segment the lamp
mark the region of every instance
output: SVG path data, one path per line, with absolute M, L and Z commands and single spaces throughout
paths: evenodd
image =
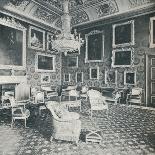
M 62 33 L 60 34 L 56 34 L 52 43 L 52 46 L 54 50 L 58 50 L 60 52 L 64 52 L 64 53 L 66 56 L 68 51 L 69 52 L 73 53 L 78 50 L 80 50 L 80 48 L 83 43 L 83 41 L 81 37 L 80 39 L 80 34 L 77 34 L 77 32 L 75 28 L 74 30 L 74 34 L 71 34 L 71 28 L 70 23 L 71 19 L 69 13 L 69 0 L 63 0 L 63 14 L 61 18 L 62 22 Z

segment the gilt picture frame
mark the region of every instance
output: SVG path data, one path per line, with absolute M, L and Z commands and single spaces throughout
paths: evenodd
M 41 75 L 41 83 L 44 84 L 50 83 L 50 74 L 44 74 L 46 73 L 42 74 Z
M 35 71 L 38 72 L 55 72 L 55 55 L 51 55 L 45 54 L 37 53 L 35 59 Z
M 105 73 L 105 84 L 117 84 L 117 70 L 109 69 L 110 70 L 106 70 Z
M 122 49 L 117 49 L 112 51 L 112 67 L 114 68 L 119 67 L 123 67 L 121 68 L 126 67 L 130 67 L 132 66 L 133 68 L 134 64 L 134 49 L 132 48 L 120 48 Z
M 150 48 L 155 48 L 155 17 L 151 17 L 150 20 Z
M 33 49 L 44 51 L 45 49 L 45 31 L 36 27 L 32 26 L 30 26 L 29 29 L 29 39 L 28 46 Z
M 134 24 L 134 20 L 132 20 L 122 23 L 115 24 L 112 26 L 113 34 L 113 41 L 112 46 L 113 48 L 120 47 L 130 46 L 135 44 L 135 35 Z
M 99 77 L 99 67 L 90 67 L 89 71 L 90 79 L 97 79 L 98 81 Z
M 76 72 L 76 83 L 83 83 L 83 72 Z
M 95 30 L 93 31 L 92 31 L 89 33 L 85 35 L 86 45 L 85 59 L 85 63 L 94 62 L 103 62 L 104 52 L 104 33 L 103 31 Z
M 135 85 L 136 83 L 136 71 L 124 71 L 124 85 Z
M 1 53 L 0 58 L 0 69 L 7 69 L 18 70 L 22 70 L 26 69 L 26 28 L 18 22 L 16 22 L 14 18 L 0 18 L 0 49 Z

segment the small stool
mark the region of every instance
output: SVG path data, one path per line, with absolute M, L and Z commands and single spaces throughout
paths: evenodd
M 41 115 L 41 111 L 47 109 L 46 106 L 42 105 L 43 106 L 39 106 L 39 115 Z

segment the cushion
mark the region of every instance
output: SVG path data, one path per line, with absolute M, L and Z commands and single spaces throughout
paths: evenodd
M 66 112 L 68 113 L 64 113 L 61 118 L 64 120 L 68 121 L 71 120 L 78 120 L 80 116 L 78 113 L 72 112 Z

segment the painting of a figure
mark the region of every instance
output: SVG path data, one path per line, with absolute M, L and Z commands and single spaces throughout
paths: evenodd
M 83 82 L 83 73 L 81 71 L 80 73 L 76 73 L 76 82 L 78 83 L 79 82 Z
M 116 71 L 114 70 L 108 70 L 110 71 L 106 71 L 106 83 L 110 84 L 108 83 L 112 84 L 113 82 L 113 84 L 117 81 L 116 76 Z
M 24 56 L 25 44 L 23 37 L 25 37 L 23 31 L 10 27 L 4 25 L 0 25 L 0 66 L 6 68 L 4 67 L 10 66 L 11 68 L 14 67 L 22 67 L 25 61 L 23 57 Z
M 99 68 L 98 67 L 96 68 L 90 68 L 90 79 L 98 79 L 99 77 Z
M 64 74 L 64 81 L 66 82 L 70 82 L 70 74 Z
M 42 30 L 35 27 L 30 26 L 29 35 L 29 47 L 33 48 L 31 49 L 45 50 L 45 31 Z

